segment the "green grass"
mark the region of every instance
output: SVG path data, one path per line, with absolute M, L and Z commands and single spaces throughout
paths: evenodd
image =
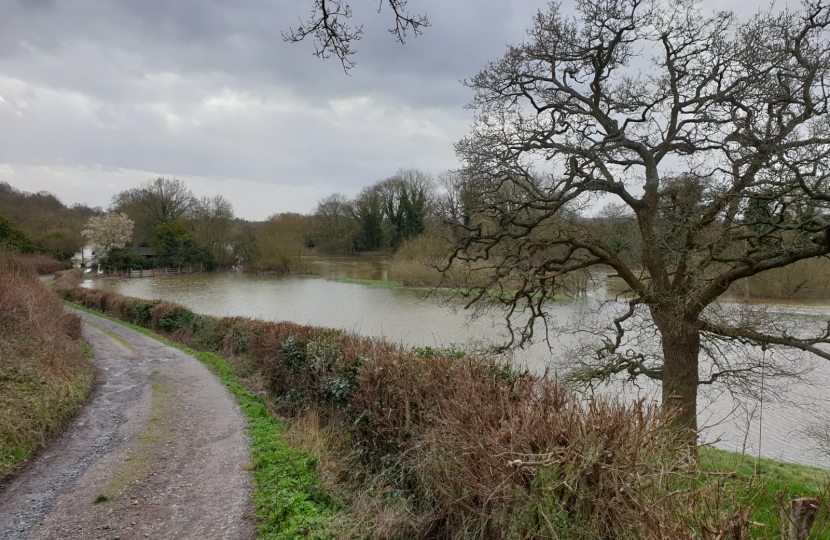
M 726 477 L 721 480 L 725 492 L 734 494 L 736 499 L 755 509 L 752 520 L 765 525 L 763 530 L 769 531 L 770 538 L 776 537 L 780 528 L 780 498 L 784 503 L 801 496 L 824 498 L 825 502 L 830 492 L 830 470 L 761 458 L 710 448 L 705 448 L 700 450 L 700 461 L 704 470 L 717 473 L 734 472 L 735 478 Z M 811 536 L 810 538 L 830 539 L 830 531 L 824 529 L 819 536 Z
M 108 494 L 101 493 L 97 495 L 93 501 L 93 503 L 99 503 L 106 502 L 111 500 L 111 498 Z
M 283 437 L 287 427 L 285 423 L 269 414 L 262 398 L 246 390 L 236 379 L 230 367 L 224 359 L 212 353 L 204 353 L 185 348 L 180 348 L 205 364 L 222 382 L 236 399 L 250 423 L 248 430 L 252 444 L 252 462 L 251 467 L 254 472 L 256 516 L 261 522 L 258 539 L 286 539 L 306 535 L 317 529 L 321 529 L 336 509 L 335 502 L 318 487 L 316 469 L 316 457 L 291 447 Z
M 105 334 L 125 347 L 131 350 L 135 350 L 132 344 L 131 344 L 113 332 L 93 323 L 86 322 L 87 324 Z M 120 322 L 119 320 L 115 322 Z
M 17 464 L 28 456 L 33 449 L 33 447 L 26 448 L 19 446 L 12 446 L 0 450 L 0 476 L 13 469 Z
M 189 354 L 204 364 L 222 383 L 236 400 L 249 423 L 248 429 L 252 450 L 251 468 L 254 478 L 254 491 L 253 498 L 256 509 L 256 517 L 260 520 L 258 540 L 285 540 L 299 538 L 332 538 L 336 536 L 329 532 L 338 504 L 320 488 L 317 481 L 316 457 L 289 446 L 284 436 L 288 426 L 281 420 L 271 415 L 268 411 L 262 397 L 248 391 L 239 383 L 227 361 L 220 356 L 183 347 L 145 328 L 113 318 L 69 302 L 64 302 L 67 306 L 120 324 Z

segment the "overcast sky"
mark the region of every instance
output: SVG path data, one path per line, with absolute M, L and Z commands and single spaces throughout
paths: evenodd
M 356 66 L 347 77 L 336 59 L 322 61 L 312 56 L 313 43 L 287 44 L 280 35 L 310 10 L 310 0 L 0 0 L 0 179 L 27 191 L 48 190 L 67 203 L 82 202 L 107 207 L 113 194 L 159 175 L 182 178 L 197 195 L 222 194 L 232 201 L 238 216 L 256 220 L 284 211 L 311 212 L 319 199 L 337 191 L 353 197 L 362 187 L 391 176 L 398 168 L 415 167 L 434 174 L 456 166 L 453 143 L 466 134 L 473 113 L 463 108 L 473 95 L 458 80 L 471 76 L 504 52 L 506 44 L 520 42 L 534 12 L 547 4 L 538 0 L 409 0 L 410 10 L 428 15 L 432 24 L 423 35 L 400 46 L 386 30 L 391 23 L 388 7 L 377 14 L 377 0 L 352 0 L 356 20 L 364 23 L 365 38 L 357 43 Z M 743 12 L 754 12 L 763 2 L 750 0 L 741 6 Z M 735 8 L 740 2 L 709 1 L 704 4 Z

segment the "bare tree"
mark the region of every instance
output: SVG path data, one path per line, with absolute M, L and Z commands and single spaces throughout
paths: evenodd
M 677 411 L 676 423 L 692 432 L 697 430 L 696 401 L 699 386 L 759 370 L 759 364 L 738 365 L 722 358 L 706 376 L 701 376 L 701 354 L 717 360 L 719 347 L 741 343 L 782 350 L 795 349 L 830 359 L 830 323 L 819 320 L 812 330 L 754 310 L 716 309 L 715 302 L 735 282 L 766 271 L 830 253 L 830 78 L 830 8 L 821 1 L 808 1 L 801 12 L 762 12 L 743 22 L 727 11 L 705 16 L 693 0 L 579 0 L 576 17 L 566 17 L 555 4 L 536 15 L 525 42 L 511 48 L 467 83 L 475 92 L 476 121 L 469 136 L 456 145 L 474 195 L 473 212 L 450 257 L 490 268 L 491 282 L 474 290 L 471 303 L 494 299 L 506 305 L 509 318 L 523 313 L 528 323 L 512 331 L 520 343 L 532 338 L 535 323 L 546 323 L 550 314 L 543 308 L 563 277 L 586 268 L 615 273 L 625 285 L 624 301 L 615 303 L 610 318 L 589 330 L 596 336 L 608 329 L 595 348 L 596 360 L 587 372 L 592 377 L 645 376 L 662 381 L 662 404 Z M 595 206 L 611 201 L 624 206 L 633 237 L 616 244 L 609 224 L 622 222 L 595 214 Z M 630 335 L 639 320 L 654 329 L 658 354 L 642 352 L 644 340 Z M 485 290 L 499 287 L 515 291 L 508 296 L 487 295 Z
M 158 224 L 170 222 L 185 218 L 197 206 L 197 201 L 193 194 L 181 180 L 174 178 L 159 177 L 142 184 L 139 188 L 143 202 L 152 219 Z
M 358 224 L 354 217 L 354 209 L 347 197 L 343 194 L 335 193 L 319 201 L 314 216 L 314 234 L 315 246 L 323 251 L 348 253 L 354 251 L 355 240 L 358 233 Z
M 227 199 L 220 195 L 212 197 L 204 197 L 196 201 L 190 213 L 190 224 L 195 238 L 211 252 L 214 261 L 220 266 L 231 266 L 234 261 L 232 250 L 232 221 L 234 217 L 233 206 Z
M 333 56 L 339 59 L 345 71 L 348 72 L 355 64 L 352 58 L 354 54 L 353 43 L 360 40 L 363 35 L 363 26 L 350 24 L 353 13 L 351 7 L 343 0 L 312 0 L 312 10 L 310 16 L 296 27 L 283 34 L 283 39 L 288 42 L 296 43 L 310 36 L 314 42 L 315 56 L 325 59 Z M 394 17 L 394 25 L 388 30 L 394 35 L 397 42 L 403 44 L 410 30 L 415 37 L 422 34 L 424 28 L 429 26 L 429 19 L 424 15 L 413 15 L 406 11 L 407 0 L 378 0 L 378 13 L 387 4 Z
M 115 195 L 110 206 L 110 211 L 125 212 L 136 222 L 140 237 L 138 241 L 148 242 L 154 228 L 158 225 L 190 217 L 190 213 L 197 207 L 198 200 L 182 181 L 174 178 L 159 177 L 145 182 L 138 187 L 120 192 Z

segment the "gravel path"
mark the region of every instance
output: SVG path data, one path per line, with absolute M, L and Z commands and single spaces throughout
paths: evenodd
M 251 478 L 245 467 L 250 458 L 244 418 L 226 389 L 196 359 L 118 324 L 84 313 L 84 336 L 92 347 L 99 378 L 90 400 L 66 432 L 5 485 L 0 485 L 0 539 L 225 539 L 242 540 L 255 538 L 255 525 L 251 517 Z

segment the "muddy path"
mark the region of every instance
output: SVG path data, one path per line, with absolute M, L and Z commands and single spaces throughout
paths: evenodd
M 82 312 L 85 338 L 93 349 L 98 381 L 88 403 L 67 430 L 0 489 L 0 538 L 7 539 L 250 539 L 255 537 L 255 525 L 251 517 L 251 478 L 245 467 L 250 459 L 244 418 L 226 389 L 196 359 L 118 324 Z

